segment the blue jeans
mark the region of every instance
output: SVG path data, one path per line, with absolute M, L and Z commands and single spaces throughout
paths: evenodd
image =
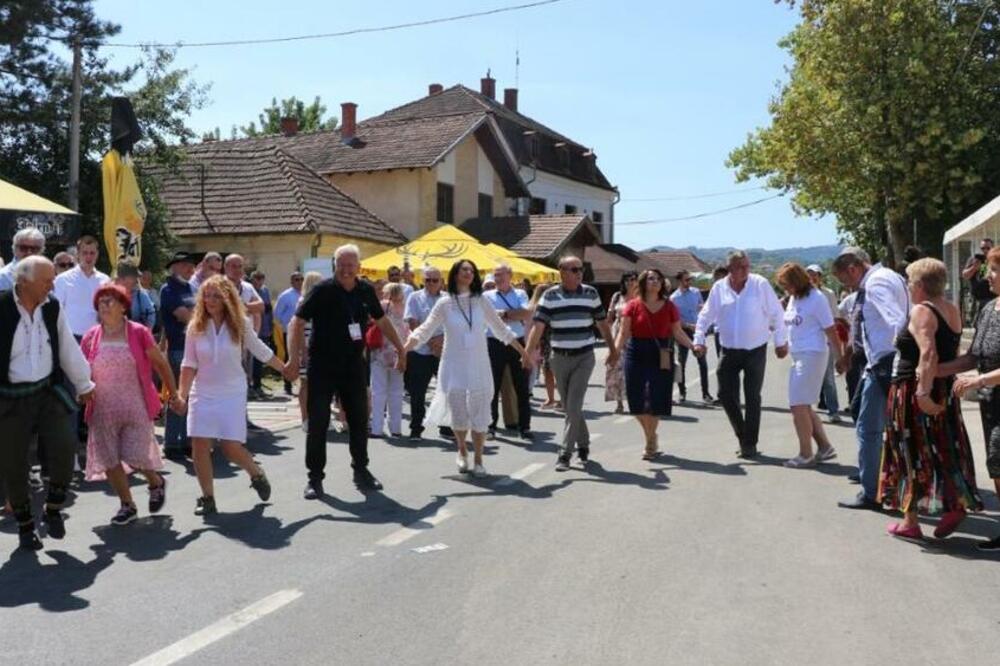
M 864 494 L 870 500 L 874 501 L 876 497 L 886 417 L 887 398 L 891 371 L 891 354 L 887 368 L 885 362 L 865 370 L 859 386 L 860 396 L 860 407 L 856 424 L 856 432 L 858 443 L 858 459 L 859 473 Z
M 186 429 L 186 416 L 179 415 L 170 409 L 166 409 L 164 445 L 164 450 L 184 450 L 190 446 L 188 440 Z M 184 354 L 183 350 L 170 350 L 168 354 L 168 361 L 176 379 L 179 383 L 180 367 Z
M 837 393 L 834 353 L 831 351 L 828 358 L 828 364 L 821 392 L 828 414 L 832 416 L 838 414 L 840 410 L 838 394 Z

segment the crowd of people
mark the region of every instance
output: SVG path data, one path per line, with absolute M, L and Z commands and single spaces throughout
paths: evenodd
M 370 470 L 369 438 L 403 436 L 403 402 L 409 396 L 409 442 L 420 443 L 428 426 L 454 442 L 458 472 L 485 478 L 484 444 L 497 436 L 503 395 L 504 422 L 522 441 L 531 442 L 532 392 L 539 380 L 546 388 L 545 408 L 559 408 L 564 418 L 555 470 L 591 460 L 591 438 L 583 406 L 601 342 L 606 348 L 604 398 L 635 418 L 642 432 L 641 459 L 654 461 L 661 453 L 659 425 L 672 411 L 676 383 L 680 401 L 687 400 L 686 362 L 694 355 L 704 404 L 722 405 L 743 460 L 759 457 L 762 396 L 770 343 L 778 359 L 790 356 L 787 397 L 797 448 L 784 464 L 793 469 L 813 468 L 837 457 L 817 409 L 825 410 L 831 423 L 842 422 L 835 376 L 845 376 L 858 447 L 858 494 L 839 503 L 845 509 L 898 510 L 903 519 L 887 529 L 896 538 L 923 539 L 918 513 L 941 514 L 934 536 L 947 538 L 969 513 L 983 509 L 959 400 L 970 389 L 979 394 L 989 473 L 1000 493 L 1000 347 L 1000 299 L 979 303 L 973 343 L 961 354 L 961 310 L 944 296 L 947 273 L 941 261 L 913 256 L 902 272 L 873 262 L 859 247 L 845 247 L 832 264 L 833 275 L 847 291 L 840 300 L 825 284 L 821 266 L 786 263 L 775 274 L 783 299 L 767 279 L 753 272 L 746 252 L 732 251 L 705 297 L 685 271 L 669 278 L 656 268 L 626 273 L 607 307 L 596 288 L 584 283 L 584 263 L 574 255 L 562 257 L 557 284 L 515 285 L 512 267 L 501 262 L 486 276 L 471 260 L 459 259 L 446 274 L 427 266 L 417 278 L 407 265 L 374 282 L 361 277 L 361 253 L 355 245 L 340 246 L 333 256 L 333 277 L 292 272 L 289 285 L 273 302 L 262 271 L 250 271 L 240 254 L 173 255 L 162 288 L 154 290 L 152 274 L 117 265 L 114 280 L 97 269 L 100 244 L 89 235 L 51 261 L 44 257 L 45 237 L 35 229 L 23 229 L 14 238 L 12 262 L 0 270 L 0 427 L 11 441 L 0 449 L 0 479 L 24 549 L 41 549 L 31 502 L 35 457 L 47 485 L 42 518 L 52 539 L 65 535 L 63 509 L 81 442 L 85 448 L 84 479 L 108 482 L 119 500 L 112 524 L 125 526 L 139 515 L 128 477 L 139 472 L 148 484 L 148 512 L 160 511 L 168 498 L 163 459 L 191 459 L 200 489 L 194 513 L 205 517 L 217 512 L 212 461 L 213 447 L 247 473 L 250 486 L 264 502 L 272 494 L 268 476 L 247 448 L 249 400 L 263 396 L 265 366 L 279 375 L 289 396 L 297 383 L 305 439 L 306 500 L 323 498 L 328 433 L 335 410 L 347 431 L 354 483 L 365 492 L 384 487 Z M 970 274 L 1000 294 L 1000 251 L 989 248 Z M 709 335 L 716 341 L 718 400 L 711 395 L 706 354 Z M 154 436 L 154 422 L 164 417 L 163 449 Z M 1000 536 L 980 545 L 1000 550 Z

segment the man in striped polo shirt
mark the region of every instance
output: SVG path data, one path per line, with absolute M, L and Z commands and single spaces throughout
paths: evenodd
M 594 331 L 598 328 L 609 349 L 608 364 L 614 364 L 618 358 L 604 308 L 597 290 L 582 283 L 582 261 L 574 256 L 566 256 L 559 261 L 561 284 L 546 290 L 534 313 L 534 323 L 528 339 L 527 348 L 529 357 L 538 344 L 547 326 L 551 329 L 552 367 L 565 408 L 563 444 L 556 467 L 557 471 L 567 471 L 575 447 L 582 463 L 589 461 L 590 436 L 583 414 L 583 404 L 590 377 L 595 366 L 594 346 L 596 342 Z

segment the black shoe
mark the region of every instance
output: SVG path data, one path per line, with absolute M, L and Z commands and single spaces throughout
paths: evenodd
M 686 392 L 682 391 L 680 394 L 679 398 L 679 402 L 686 402 Z
M 148 509 L 150 513 L 156 513 L 160 511 L 165 504 L 166 496 L 166 479 L 161 476 L 161 485 L 155 487 L 149 486 L 149 500 Z
M 366 468 L 354 470 L 353 478 L 356 486 L 363 491 L 378 491 L 383 489 L 382 483 Z
M 522 430 L 519 434 L 520 439 L 526 442 L 534 442 L 534 437 L 533 433 L 529 430 Z
M 40 474 L 33 469 L 29 471 L 29 477 L 28 479 L 31 490 L 37 491 L 43 488 L 44 484 L 43 480 Z
M 317 479 L 318 480 L 309 480 L 303 491 L 303 497 L 307 500 L 317 500 L 324 496 L 324 491 L 322 481 Z
M 589 447 L 577 447 L 577 455 L 579 459 L 583 464 L 589 462 Z
M 42 549 L 43 545 L 32 527 L 32 528 L 23 531 L 19 531 L 19 548 L 25 550 L 37 551 Z
M 847 477 L 847 480 L 851 483 L 856 484 L 860 484 L 861 480 L 859 474 L 852 474 Z
M 207 496 L 205 497 L 198 498 L 194 512 L 195 515 L 202 516 L 209 516 L 217 513 L 216 503 L 214 497 Z
M 257 493 L 260 499 L 266 502 L 270 498 L 271 492 L 271 486 L 264 472 L 262 470 L 259 475 L 251 478 L 251 486 Z
M 411 431 L 408 438 L 409 442 L 414 443 L 418 443 L 422 441 L 422 431 Z
M 561 472 L 566 471 L 570 469 L 570 458 L 567 456 L 560 456 L 557 460 L 556 471 Z
M 441 437 L 448 439 L 453 438 L 454 434 L 453 430 L 449 427 L 439 427 L 439 433 Z
M 987 541 L 981 542 L 977 545 L 977 549 L 981 551 L 993 551 L 1000 550 L 1000 535 Z
M 123 504 L 117 513 L 110 521 L 112 525 L 122 526 L 132 522 L 137 519 L 137 508 L 133 505 L 127 505 Z
M 55 539 L 60 539 L 64 538 L 66 533 L 63 515 L 59 509 L 46 509 L 43 515 L 43 521 L 48 525 L 48 536 Z
M 741 459 L 747 460 L 751 460 L 755 459 L 760 455 L 756 448 L 748 448 L 746 449 L 741 449 L 736 452 L 737 457 Z
M 853 499 L 838 501 L 838 507 L 847 509 L 864 510 L 881 511 L 882 508 L 880 504 L 869 498 L 863 492 L 859 492 Z
M 703 396 L 703 402 L 707 404 L 714 404 L 716 403 L 716 399 L 708 393 L 704 393 Z
M 496 439 L 496 429 L 494 426 L 490 426 L 486 435 L 486 441 L 492 441 Z

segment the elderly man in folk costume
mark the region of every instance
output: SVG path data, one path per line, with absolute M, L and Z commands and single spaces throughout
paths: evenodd
M 66 534 L 61 511 L 72 475 L 76 437 L 69 416 L 75 408 L 75 401 L 86 402 L 91 398 L 94 386 L 90 379 L 90 368 L 74 338 L 59 302 L 49 296 L 55 277 L 54 265 L 45 257 L 33 256 L 20 260 L 15 270 L 15 288 L 0 295 L 0 432 L 4 433 L 4 444 L 0 449 L 0 475 L 19 527 L 20 547 L 33 550 L 41 549 L 42 544 L 35 532 L 28 482 L 30 444 L 36 435 L 47 457 L 50 478 L 43 519 L 48 528 L 48 535 L 59 540 Z M 65 387 L 64 378 L 74 387 L 77 396 L 70 396 Z

